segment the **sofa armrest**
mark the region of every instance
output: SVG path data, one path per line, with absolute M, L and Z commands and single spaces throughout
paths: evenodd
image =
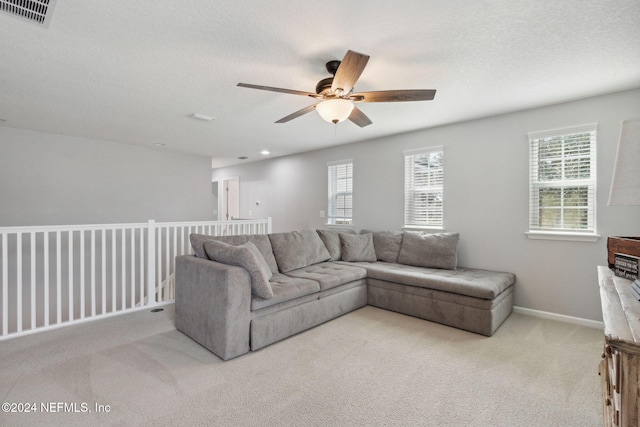
M 195 257 L 190 255 L 176 257 L 175 276 L 175 327 L 224 360 L 249 352 L 250 326 L 251 282 L 249 274 L 245 269 Z

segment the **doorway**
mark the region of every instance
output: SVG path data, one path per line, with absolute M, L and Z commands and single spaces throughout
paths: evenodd
M 239 218 L 240 214 L 239 189 L 239 177 L 233 177 L 227 178 L 218 181 L 218 220 L 224 221 L 228 221 Z

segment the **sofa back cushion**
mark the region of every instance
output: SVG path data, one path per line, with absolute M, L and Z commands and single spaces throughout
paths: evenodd
M 401 231 L 380 231 L 374 232 L 366 230 L 361 230 L 361 234 L 368 233 L 373 233 L 373 243 L 377 259 L 377 260 L 392 263 L 397 263 L 402 243 L 404 233 Z
M 206 254 L 209 259 L 222 263 L 241 267 L 247 270 L 251 278 L 251 282 L 252 294 L 256 295 L 265 299 L 269 299 L 273 298 L 273 292 L 269 281 L 272 275 L 269 267 L 256 246 L 252 242 L 248 242 L 238 245 L 233 245 L 214 240 L 207 240 L 203 245 Z
M 357 262 L 375 262 L 377 259 L 373 243 L 373 233 L 367 233 L 365 234 L 354 235 L 348 234 L 339 234 L 341 245 L 342 258 L 344 261 Z
M 214 240 L 219 241 L 233 245 L 240 245 L 250 241 L 257 247 L 272 273 L 278 273 L 278 266 L 272 250 L 270 239 L 267 235 L 249 235 L 227 236 L 214 236 L 192 233 L 190 236 L 190 241 L 195 253 L 197 257 L 206 259 L 208 258 L 204 248 L 204 242 Z
M 339 233 L 350 234 L 356 234 L 354 230 L 350 229 L 341 230 L 323 229 L 316 230 L 331 256 L 330 261 L 337 261 L 342 259 L 341 248 L 341 243 L 339 237 Z
M 405 232 L 402 241 L 400 252 L 398 258 L 398 263 L 403 264 L 424 267 L 447 269 L 456 269 L 457 263 L 457 246 L 459 238 L 459 233 L 445 233 L 431 234 L 416 232 Z
M 324 244 L 315 230 L 303 230 L 281 233 L 276 233 L 268 235 L 273 249 L 273 253 L 280 271 L 284 273 L 290 271 L 329 260 L 331 256 Z

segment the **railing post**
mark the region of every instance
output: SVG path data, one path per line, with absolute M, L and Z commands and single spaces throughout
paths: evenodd
M 156 244 L 155 233 L 156 231 L 155 220 L 148 220 L 147 257 L 147 295 L 148 305 L 156 305 L 155 290 L 155 283 L 156 279 L 155 275 L 156 261 Z M 143 300 L 143 296 L 141 296 L 141 303 Z
M 273 233 L 272 232 L 272 219 L 273 218 L 269 217 L 267 219 L 267 234 Z

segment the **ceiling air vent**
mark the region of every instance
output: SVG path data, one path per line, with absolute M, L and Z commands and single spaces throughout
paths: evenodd
M 56 0 L 0 0 L 0 12 L 16 16 L 45 27 L 48 27 L 50 19 Z

